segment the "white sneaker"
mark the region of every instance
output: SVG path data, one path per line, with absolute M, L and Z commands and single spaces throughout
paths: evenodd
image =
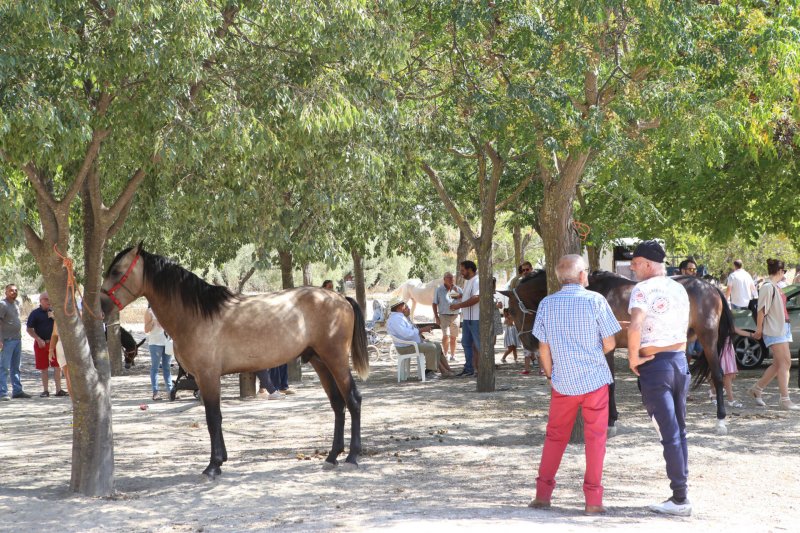
M 278 391 L 276 389 L 276 391 L 266 396 L 268 400 L 281 400 L 285 398 L 285 396 Z
M 449 359 L 450 362 L 454 362 L 456 360 L 454 356 L 450 356 Z
M 648 505 L 648 509 L 653 512 L 663 514 L 687 517 L 691 515 L 692 509 L 691 502 L 687 499 L 682 503 L 676 503 L 672 497 L 661 503 Z
M 267 391 L 265 390 L 261 391 L 258 391 L 256 394 L 256 398 L 262 400 L 267 399 L 268 395 Z
M 744 406 L 743 405 L 740 401 L 736 400 L 728 401 L 726 399 L 726 405 L 731 408 L 741 408 Z

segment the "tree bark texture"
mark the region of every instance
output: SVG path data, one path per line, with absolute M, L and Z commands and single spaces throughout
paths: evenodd
M 293 256 L 291 252 L 278 250 L 283 289 L 289 289 L 294 288 L 293 270 L 294 272 Z M 302 373 L 300 358 L 298 357 L 288 362 L 288 381 L 292 383 L 296 383 L 301 381 Z
M 602 247 L 592 246 L 587 246 L 587 253 L 589 261 L 589 265 L 588 266 L 591 272 L 594 272 L 600 270 L 600 259 L 602 251 Z
M 85 323 L 71 308 L 72 295 L 67 293 L 67 277 L 66 272 L 47 239 L 35 243 L 33 235 L 27 235 L 26 241 L 37 262 L 52 302 L 71 377 L 70 399 L 73 406 L 73 434 L 70 490 L 89 496 L 108 496 L 114 492 L 114 458 L 109 379 L 110 369 L 107 350 L 103 349 L 103 353 L 93 357 L 91 346 L 106 346 L 101 322 L 92 319 Z M 68 251 L 66 245 L 58 250 L 66 256 Z
M 244 276 L 240 278 L 237 284 L 236 293 L 241 294 L 244 290 L 245 285 L 255 272 L 256 269 L 254 265 L 246 272 Z
M 480 293 L 480 318 L 479 322 L 480 344 L 480 361 L 477 376 L 477 392 L 491 392 L 495 390 L 495 337 L 493 328 L 494 312 L 495 307 L 493 285 L 491 233 L 484 233 L 481 237 L 482 242 L 485 239 L 489 242 L 483 242 L 478 246 L 478 270 Z
M 464 279 L 460 272 L 460 264 L 467 259 L 468 254 L 472 248 L 472 244 L 466 234 L 461 230 L 459 230 L 459 241 L 457 249 L 457 255 L 455 269 L 456 284 L 463 287 Z
M 239 374 L 239 388 L 240 398 L 243 399 L 256 396 L 256 374 L 252 372 L 244 372 Z
M 353 269 L 356 300 L 361 308 L 362 312 L 366 314 L 366 295 L 365 278 L 363 258 L 356 250 L 352 250 L 351 254 L 353 262 Z
M 107 327 L 106 334 L 111 367 L 111 376 L 117 376 L 122 375 L 123 371 L 123 356 L 121 340 L 120 321 L 120 317 L 119 312 L 115 310 L 113 313 L 107 316 Z
M 311 265 L 309 262 L 305 262 L 302 266 L 303 286 L 314 286 L 311 269 Z
M 522 241 L 521 230 L 520 226 L 515 224 L 512 229 L 512 233 L 514 249 L 514 266 L 515 270 L 514 275 L 517 275 L 516 268 L 523 262 L 523 256 Z
M 282 286 L 283 289 L 287 289 L 294 288 L 293 269 L 293 257 L 291 252 L 278 250 L 279 264 L 281 272 Z
M 573 226 L 573 203 L 575 199 L 577 183 L 581 176 L 589 154 L 580 154 L 575 156 L 570 156 L 558 176 L 545 180 L 542 205 L 538 217 L 538 221 L 544 246 L 547 276 L 548 292 L 552 293 L 559 290 L 560 286 L 555 273 L 556 262 L 565 254 L 580 254 L 580 242 L 577 234 Z

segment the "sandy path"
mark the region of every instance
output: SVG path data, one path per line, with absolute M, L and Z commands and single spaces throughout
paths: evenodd
M 454 379 L 423 383 L 413 380 L 397 385 L 394 366 L 385 361 L 374 363 L 370 380 L 362 384 L 364 454 L 358 471 L 323 471 L 321 466 L 332 436 L 333 416 L 314 372 L 306 371 L 295 395 L 283 401 L 239 401 L 236 377 L 224 378 L 223 425 L 229 457 L 220 480 L 208 482 L 199 474 L 208 462 L 209 446 L 202 407 L 186 392 L 175 402 L 149 400 L 149 362 L 143 347 L 139 366 L 130 374 L 113 379 L 113 399 L 117 496 L 109 499 L 86 499 L 68 493 L 71 446 L 71 403 L 61 398 L 17 400 L 0 404 L 0 456 L 4 468 L 0 485 L 1 531 L 198 531 L 327 530 L 452 531 L 498 527 L 515 532 L 543 526 L 549 531 L 582 531 L 599 527 L 626 530 L 645 526 L 648 531 L 700 530 L 796 531 L 800 510 L 796 497 L 798 490 L 800 415 L 778 411 L 775 385 L 765 396 L 770 409 L 757 408 L 750 402 L 729 420 L 730 435 L 718 438 L 713 431 L 714 406 L 704 400 L 690 403 L 690 496 L 696 509 L 693 518 L 671 519 L 652 515 L 642 507 L 669 495 L 660 446 L 640 404 L 635 382 L 625 369 L 624 352 L 618 352 L 620 433 L 608 443 L 604 484 L 609 516 L 597 518 L 582 517 L 582 446 L 569 446 L 562 463 L 552 511 L 528 510 L 546 425 L 548 388 L 543 378 L 519 375 L 520 365 L 502 365 L 497 376 L 497 393 L 476 394 L 474 380 Z M 23 377 L 29 393 L 39 391 L 28 352 Z M 760 372 L 744 372 L 734 386 L 741 398 Z

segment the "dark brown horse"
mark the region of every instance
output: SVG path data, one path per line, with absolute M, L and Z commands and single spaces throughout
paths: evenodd
M 125 368 L 128 369 L 135 364 L 135 359 L 138 354 L 138 348 L 146 341 L 146 337 L 137 343 L 131 333 L 120 326 L 120 334 L 122 349 L 123 349 L 124 363 Z
M 279 366 L 299 356 L 314 367 L 329 398 L 335 417 L 333 444 L 325 464 L 331 467 L 337 464 L 337 457 L 344 449 L 344 427 L 345 407 L 349 410 L 351 421 L 350 451 L 345 463 L 355 466 L 361 449 L 360 428 L 361 396 L 351 375 L 349 360 L 351 351 L 354 369 L 363 378 L 367 377 L 369 368 L 364 320 L 357 302 L 331 291 L 308 287 L 249 297 L 233 295 L 226 287 L 211 285 L 166 258 L 146 252 L 140 245 L 119 252 L 108 268 L 101 290 L 101 304 L 106 314 L 116 305 L 120 310 L 141 296 L 146 297 L 163 328 L 173 338 L 175 356 L 182 367 L 196 378 L 204 405 L 211 442 L 211 460 L 203 473 L 212 479 L 221 473 L 221 465 L 228 459 L 221 426 L 220 395 L 220 377 L 227 374 L 256 371 Z
M 722 384 L 722 374 L 719 358 L 726 339 L 733 333 L 733 318 L 725 298 L 715 286 L 701 279 L 689 276 L 680 276 L 673 278 L 684 286 L 689 297 L 690 311 L 688 337 L 689 341 L 699 340 L 705 354 L 691 366 L 696 379 L 693 385 L 697 386 L 710 377 L 715 388 L 717 399 L 717 432 L 723 434 L 727 432 L 724 420 L 726 415 Z M 544 271 L 535 271 L 523 279 L 514 291 L 499 291 L 509 297 L 509 304 L 523 344 L 528 350 L 534 350 L 539 343 L 531 333 L 538 303 L 547 295 L 546 276 Z M 588 289 L 598 292 L 605 297 L 618 320 L 628 322 L 630 318 L 628 307 L 631 291 L 636 282 L 609 272 L 596 272 L 590 275 Z M 613 384 L 610 388 L 609 423 L 610 434 L 614 434 L 613 428 L 618 417 L 614 395 L 615 390 Z M 616 347 L 627 348 L 627 329 L 623 329 L 616 337 Z M 605 355 L 609 366 L 614 375 L 614 352 Z

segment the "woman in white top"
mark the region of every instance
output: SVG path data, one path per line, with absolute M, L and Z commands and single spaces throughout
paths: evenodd
M 762 398 L 763 390 L 773 379 L 777 378 L 780 395 L 780 408 L 790 410 L 800 410 L 800 406 L 794 404 L 790 398 L 788 387 L 791 365 L 791 357 L 789 346 L 792 341 L 791 327 L 786 306 L 787 297 L 781 289 L 779 283 L 784 277 L 786 270 L 783 261 L 775 259 L 768 259 L 767 263 L 769 276 L 769 280 L 762 285 L 759 290 L 757 325 L 752 337 L 759 340 L 763 335 L 765 345 L 769 348 L 772 354 L 772 362 L 763 375 L 749 391 L 758 406 L 763 406 L 767 405 Z
M 144 330 L 148 337 L 148 343 L 151 356 L 151 363 L 150 376 L 153 395 L 153 400 L 160 400 L 164 398 L 159 392 L 158 387 L 158 371 L 160 365 L 162 367 L 166 393 L 170 393 L 171 387 L 170 360 L 171 356 L 166 353 L 165 347 L 167 343 L 167 336 L 163 328 L 152 310 L 149 306 L 145 314 Z

